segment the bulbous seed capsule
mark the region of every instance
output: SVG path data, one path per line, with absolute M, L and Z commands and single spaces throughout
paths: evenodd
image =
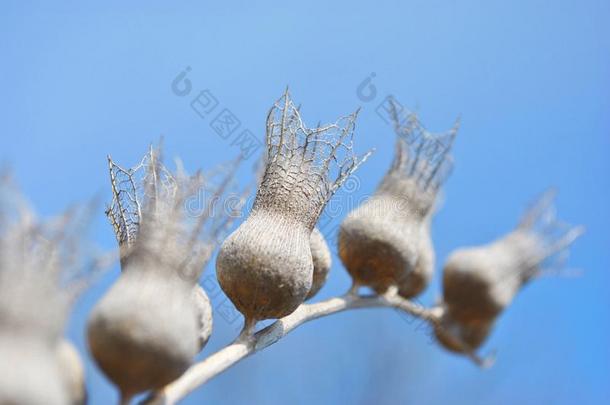
M 432 276 L 434 264 L 434 252 L 430 235 L 430 224 L 438 191 L 451 169 L 451 158 L 449 154 L 457 131 L 458 125 L 445 134 L 433 135 L 426 131 L 414 114 L 409 113 L 405 118 L 393 107 L 393 117 L 397 139 L 394 161 L 372 197 L 349 214 L 342 223 L 339 234 L 339 256 L 356 284 L 370 286 L 380 294 L 395 284 L 402 296 L 411 297 L 420 293 L 427 285 Z
M 313 272 L 312 285 L 306 299 L 307 300 L 316 295 L 325 283 L 332 263 L 331 254 L 327 243 L 324 237 L 317 227 L 314 227 L 310 237 L 310 243 L 313 265 Z M 256 166 L 257 178 L 259 187 L 262 182 L 267 162 L 267 154 L 265 153 L 258 162 Z M 300 110 L 299 106 L 296 110 Z M 320 124 L 318 124 L 318 128 L 320 128 Z
M 555 220 L 552 204 L 554 192 L 547 192 L 527 212 L 516 229 L 503 237 L 487 245 L 458 249 L 450 255 L 444 267 L 443 282 L 443 299 L 445 304 L 455 318 L 467 321 L 473 320 L 487 320 L 496 316 L 508 306 L 518 291 L 535 275 L 542 269 L 549 258 L 559 252 L 566 251 L 569 246 L 583 231 L 583 227 L 571 227 Z
M 124 401 L 140 392 L 160 388 L 179 377 L 191 363 L 194 357 L 207 341 L 212 331 L 212 311 L 209 300 L 197 281 L 215 246 L 218 236 L 230 222 L 230 213 L 219 212 L 217 205 L 229 187 L 236 164 L 228 172 L 224 171 L 219 185 L 202 175 L 186 176 L 180 168 L 177 174 L 171 173 L 162 165 L 159 151 L 151 148 L 140 164 L 133 169 L 124 170 L 109 159 L 114 199 L 107 214 L 113 225 L 120 248 L 122 272 L 115 283 L 95 307 L 89 319 L 88 338 L 91 351 L 100 368 L 118 386 Z M 200 212 L 190 211 L 194 204 Z M 203 195 L 204 201 L 196 200 Z
M 5 404 L 75 405 L 84 403 L 85 395 L 84 374 L 78 353 L 62 336 L 65 322 L 74 299 L 89 276 L 89 271 L 99 267 L 96 261 L 85 263 L 81 239 L 90 214 L 86 210 L 74 209 L 55 219 L 43 222 L 36 219 L 34 215 L 15 187 L 11 185 L 8 179 L 0 178 L 0 360 L 0 403 Z M 66 347 L 70 347 L 70 364 L 77 367 L 66 368 Z
M 313 264 L 313 274 L 312 285 L 306 299 L 309 299 L 316 295 L 326 282 L 332 263 L 331 253 L 324 237 L 317 227 L 312 232 L 310 238 L 310 242 Z
M 583 231 L 583 227 L 572 227 L 556 220 L 552 203 L 555 194 L 550 190 L 542 196 L 526 213 L 516 229 L 503 237 L 487 245 L 475 247 L 459 249 L 450 255 L 444 268 L 443 281 L 443 303 L 445 312 L 441 326 L 435 332 L 441 343 L 450 350 L 463 352 L 479 347 L 489 334 L 494 322 L 501 313 L 512 301 L 517 292 L 532 278 L 548 265 L 550 258 L 560 253 L 567 253 L 567 249 Z
M 313 264 L 310 242 L 311 233 L 327 201 L 364 159 L 359 159 L 352 153 L 352 142 L 355 114 L 343 118 L 331 125 L 309 129 L 302 122 L 298 108 L 294 106 L 287 91 L 269 111 L 266 128 L 267 153 L 264 174 L 251 213 L 244 223 L 222 244 L 216 264 L 218 280 L 223 290 L 250 324 L 262 319 L 279 318 L 291 313 L 303 302 L 312 288 Z

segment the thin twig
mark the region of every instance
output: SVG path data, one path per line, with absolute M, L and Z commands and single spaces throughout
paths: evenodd
M 362 296 L 351 293 L 312 304 L 303 304 L 294 312 L 250 336 L 241 335 L 237 340 L 200 362 L 195 364 L 186 371 L 180 378 L 168 385 L 161 391 L 143 402 L 148 405 L 166 405 L 175 404 L 193 391 L 224 371 L 245 358 L 275 343 L 300 325 L 309 321 L 351 309 L 383 307 L 392 307 L 403 311 L 413 316 L 421 318 L 433 323 L 439 322 L 443 311 L 441 307 L 425 308 L 397 295 L 395 290 L 391 290 L 383 295 Z

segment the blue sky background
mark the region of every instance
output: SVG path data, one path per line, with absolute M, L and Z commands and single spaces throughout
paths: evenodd
M 351 201 L 369 195 L 386 169 L 392 156 L 393 133 L 374 110 L 387 94 L 394 94 L 402 104 L 418 111 L 430 130 L 447 130 L 459 114 L 463 123 L 455 145 L 456 169 L 445 186 L 445 201 L 434 221 L 434 239 L 439 265 L 456 247 L 484 243 L 512 229 L 527 202 L 551 184 L 560 188 L 557 204 L 560 218 L 587 226 L 587 234 L 574 245 L 568 266 L 584 270 L 582 277 L 545 277 L 528 286 L 501 318 L 484 350 L 498 349 L 497 365 L 485 371 L 429 342 L 425 332 L 390 310 L 368 310 L 346 313 L 305 325 L 271 348 L 237 365 L 189 397 L 184 404 L 430 403 L 497 404 L 600 404 L 610 400 L 609 298 L 610 286 L 610 161 L 610 3 L 606 1 L 377 1 L 368 3 L 352 1 L 262 2 L 105 2 L 103 6 L 74 1 L 55 4 L 3 1 L 0 14 L 0 138 L 0 162 L 9 163 L 27 196 L 44 216 L 57 213 L 73 202 L 83 202 L 97 194 L 110 201 L 105 154 L 128 166 L 137 162 L 151 142 L 164 135 L 167 157 L 180 156 L 188 169 L 208 169 L 237 155 L 239 149 L 217 135 L 188 105 L 199 90 L 207 89 L 252 132 L 262 138 L 267 110 L 288 84 L 307 122 L 330 121 L 362 105 L 355 136 L 357 150 L 378 149 L 358 173 L 358 188 L 350 194 L 340 191 L 338 199 L 347 203 L 330 227 L 339 223 Z M 83 334 L 87 312 L 118 275 L 118 266 L 107 272 L 79 303 L 67 332 L 86 354 Z M 89 359 L 86 363 L 92 405 L 115 402 L 116 392 Z M 214 334 L 203 354 L 208 355 L 234 338 L 239 322 L 229 323 L 216 313 Z M 350 281 L 335 255 L 331 276 L 320 298 L 344 293 Z M 91 238 L 103 248 L 112 249 L 116 243 L 101 208 L 91 229 Z M 171 92 L 171 80 L 188 65 L 194 93 L 182 99 Z M 372 73 L 377 96 L 366 103 L 357 97 L 357 86 Z M 440 292 L 439 276 L 420 299 L 431 304 Z M 244 183 L 252 179 L 251 164 L 245 164 L 238 178 Z M 217 309 L 225 304 L 221 295 L 212 298 Z M 211 263 L 205 275 L 215 273 Z

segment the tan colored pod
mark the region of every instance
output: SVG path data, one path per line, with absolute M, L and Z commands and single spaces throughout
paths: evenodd
M 552 204 L 553 193 L 547 192 L 528 211 L 517 228 L 505 236 L 487 245 L 458 249 L 450 255 L 444 267 L 443 282 L 443 298 L 444 304 L 456 320 L 470 322 L 493 319 L 507 307 L 520 289 L 548 263 L 548 259 L 559 252 L 566 251 L 569 246 L 583 231 L 582 227 L 570 227 L 555 220 Z
M 219 186 L 200 174 L 188 176 L 180 170 L 176 174 L 169 172 L 161 162 L 159 151 L 151 148 L 140 164 L 133 169 L 125 170 L 110 160 L 110 169 L 114 200 L 107 213 L 113 225 L 121 251 L 121 275 L 98 303 L 90 315 L 87 334 L 91 352 L 100 368 L 119 389 L 124 401 L 141 392 L 158 389 L 179 377 L 188 367 L 207 341 L 212 331 L 212 312 L 209 300 L 197 282 L 214 248 L 218 236 L 230 221 L 213 211 L 213 205 L 225 195 L 235 168 L 224 174 Z M 191 210 L 196 204 L 202 212 Z M 209 198 L 200 202 L 201 194 Z
M 407 227 L 400 221 L 404 211 L 399 207 L 399 201 L 391 196 L 376 194 L 366 202 L 347 215 L 340 227 L 338 242 L 339 255 L 345 267 L 358 285 L 370 286 L 380 293 L 384 292 L 388 287 L 395 285 L 414 269 L 417 259 L 418 227 Z
M 311 289 L 313 277 L 313 262 L 310 241 L 311 234 L 317 220 L 328 200 L 363 160 L 356 157 L 352 151 L 352 142 L 355 114 L 343 118 L 333 124 L 310 129 L 303 124 L 298 108 L 294 105 L 287 91 L 270 110 L 267 120 L 265 169 L 251 213 L 235 232 L 228 237 L 221 247 L 216 264 L 218 280 L 223 290 L 250 324 L 263 319 L 283 317 L 291 313 L 305 300 Z
M 115 283 L 93 310 L 88 323 L 88 339 L 91 352 L 97 363 L 102 370 L 119 389 L 123 398 L 127 399 L 140 392 L 161 388 L 181 375 L 188 367 L 199 350 L 199 324 L 193 298 L 193 282 L 186 282 L 178 276 L 170 277 L 153 272 L 149 264 L 146 269 L 126 268 Z
M 451 166 L 450 150 L 457 131 L 457 125 L 446 134 L 433 135 L 426 131 L 412 113 L 406 120 L 394 115 L 397 137 L 394 161 L 373 195 L 349 214 L 341 224 L 338 241 L 340 258 L 356 284 L 371 287 L 381 294 L 390 286 L 398 286 L 402 296 L 411 297 L 423 291 L 431 278 L 434 264 L 434 254 L 430 237 L 430 224 L 438 191 L 447 176 Z
M 288 219 L 283 216 L 269 215 L 263 212 L 252 213 L 238 229 L 224 241 L 216 264 L 219 283 L 238 310 L 248 318 L 258 320 L 283 317 L 294 311 L 305 299 L 312 286 L 313 265 L 309 241 L 310 230 L 300 222 Z
M 313 274 L 312 285 L 306 299 L 309 299 L 316 295 L 324 285 L 328 276 L 332 264 L 332 260 L 330 250 L 323 235 L 316 226 L 312 232 L 310 238 L 310 243 L 313 262 Z

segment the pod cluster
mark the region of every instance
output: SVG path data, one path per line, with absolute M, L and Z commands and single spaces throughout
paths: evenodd
M 74 299 L 87 279 L 89 270 L 97 266 L 95 262 L 86 263 L 80 239 L 87 221 L 86 210 L 74 209 L 56 218 L 46 221 L 38 220 L 18 191 L 7 179 L 0 179 L 0 360 L 0 404 L 32 404 L 71 405 L 84 404 L 86 400 L 83 368 L 80 356 L 73 345 L 63 337 L 64 326 Z
M 180 377 L 211 337 L 213 322 L 211 303 L 198 281 L 207 263 L 245 202 L 245 193 L 236 192 L 234 177 L 239 161 L 207 174 L 187 175 L 179 161 L 174 172 L 163 164 L 160 148 L 151 147 L 137 166 L 126 170 L 108 157 L 112 200 L 106 211 L 118 243 L 121 273 L 90 314 L 87 327 L 88 346 L 98 366 L 117 387 L 123 404 L 142 392 L 157 391 Z M 330 248 L 316 224 L 329 200 L 370 154 L 358 157 L 352 148 L 357 111 L 330 124 L 307 127 L 287 90 L 271 107 L 266 122 L 266 147 L 253 206 L 247 218 L 221 244 L 216 263 L 217 278 L 223 291 L 246 319 L 240 339 L 251 336 L 258 321 L 288 316 L 325 285 L 331 266 Z M 77 350 L 62 334 L 71 303 L 91 270 L 103 266 L 97 259 L 87 264 L 82 253 L 83 214 L 78 208 L 50 221 L 39 221 L 7 179 L 0 177 L 0 404 L 80 405 L 86 402 L 83 368 Z M 373 297 L 373 303 L 414 305 L 405 300 L 418 295 L 429 285 L 436 264 L 431 228 L 441 189 L 453 166 L 451 152 L 460 122 L 445 133 L 431 134 L 414 114 L 391 101 L 391 114 L 396 140 L 394 159 L 372 195 L 343 219 L 337 239 L 339 256 L 354 282 L 349 297 L 367 304 L 370 297 L 356 297 L 358 287 L 367 287 L 383 297 Z M 448 257 L 443 270 L 443 294 L 438 306 L 428 311 L 437 340 L 447 349 L 467 355 L 484 365 L 476 352 L 486 340 L 498 318 L 522 288 L 546 269 L 559 267 L 571 244 L 584 230 L 556 220 L 553 204 L 554 192 L 547 192 L 531 206 L 514 230 L 486 245 L 457 249 Z
M 332 124 L 309 129 L 303 122 L 299 111 L 286 91 L 270 110 L 266 125 L 266 143 L 267 147 L 264 171 L 251 212 L 246 220 L 225 241 L 221 247 L 216 264 L 218 280 L 222 288 L 250 325 L 264 319 L 283 317 L 291 313 L 310 295 L 314 281 L 314 264 L 312 254 L 312 231 L 328 200 L 365 158 L 358 158 L 353 152 L 352 141 L 356 113 L 344 117 Z M 316 283 L 322 283 L 330 265 L 324 240 L 314 235 L 315 253 L 321 253 L 317 261 L 320 265 Z M 316 285 L 314 291 L 322 286 Z
M 151 147 L 139 165 L 131 169 L 123 169 L 109 158 L 110 175 L 113 195 L 113 200 L 107 211 L 119 245 L 121 257 L 121 275 L 92 311 L 88 325 L 88 340 L 91 351 L 100 368 L 118 386 L 124 401 L 141 392 L 161 388 L 181 375 L 206 343 L 212 331 L 212 311 L 208 297 L 197 282 L 214 249 L 218 239 L 229 224 L 234 212 L 227 212 L 224 205 L 219 203 L 231 187 L 235 165 L 208 176 L 201 174 L 187 175 L 178 163 L 178 172 L 172 173 L 163 165 L 159 150 Z M 232 208 L 239 209 L 240 203 Z

